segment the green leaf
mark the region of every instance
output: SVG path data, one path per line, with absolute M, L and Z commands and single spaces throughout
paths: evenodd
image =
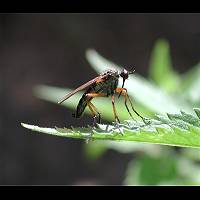
M 180 179 L 180 180 L 175 183 L 177 184 L 194 185 L 199 185 L 200 183 L 200 175 L 199 164 L 188 158 L 182 155 L 183 156 L 179 155 L 181 156 L 177 157 L 177 163 L 178 171 Z M 193 150 L 195 150 L 194 148 Z
M 154 157 L 150 155 L 145 154 L 141 157 L 135 161 L 135 160 L 130 163 L 129 164 L 125 180 L 124 184 L 128 185 L 158 185 L 165 182 L 165 183 L 173 181 L 177 175 L 177 169 L 176 158 L 170 154 L 162 153 L 164 154 L 160 157 Z
M 199 119 L 200 117 L 200 109 L 198 108 L 194 108 L 194 110 L 196 114 L 198 117 Z
M 200 105 L 200 64 L 197 64 L 197 65 L 183 75 L 182 76 L 182 80 L 181 89 L 183 97 L 190 101 L 192 105 Z
M 200 148 L 200 127 L 199 118 L 185 113 L 184 111 L 179 114 L 168 114 L 168 117 L 164 116 L 157 116 L 157 119 L 146 119 L 145 122 L 138 121 L 128 120 L 123 123 L 118 125 L 114 124 L 110 125 L 98 124 L 98 128 L 91 129 L 91 127 L 73 128 L 44 128 L 32 125 L 22 123 L 22 126 L 31 130 L 44 133 L 58 136 L 82 139 L 102 140 L 123 141 L 132 141 L 148 143 L 168 145 L 173 146 Z
M 195 161 L 198 161 L 199 163 L 200 159 L 200 153 L 199 149 L 187 148 L 183 148 L 181 152 L 184 157 L 191 159 Z
M 84 146 L 84 153 L 86 157 L 90 160 L 95 160 L 99 158 L 101 156 L 107 151 L 107 147 L 106 147 L 105 143 L 96 141 L 92 142 L 91 142 Z
M 124 182 L 125 185 L 199 185 L 200 181 L 200 177 L 199 164 L 188 158 L 191 154 L 191 152 L 196 152 L 196 156 L 199 150 L 187 148 L 183 148 L 184 152 L 188 151 L 190 154 L 179 154 L 175 152 L 172 148 L 162 148 L 160 154 L 156 155 L 148 154 L 146 153 L 135 159 L 129 163 Z
M 178 96 L 174 97 L 169 95 L 165 91 L 146 79 L 138 75 L 134 74 L 130 76 L 125 85 L 130 95 L 134 100 L 147 108 L 153 112 L 161 114 L 162 113 L 168 113 L 166 112 L 175 113 L 180 111 L 178 110 L 184 110 L 187 112 L 191 113 L 192 107 L 183 99 Z M 117 70 L 121 70 L 122 68 L 110 61 L 104 58 L 95 51 L 90 49 L 86 53 L 86 57 L 88 61 L 94 69 L 95 70 L 99 73 L 109 68 L 113 68 Z
M 189 70 L 183 74 L 181 76 L 182 81 L 181 82 L 181 89 L 183 92 L 188 90 L 193 84 L 196 80 L 197 77 L 198 79 L 200 72 L 200 63 L 198 63 Z
M 86 156 L 89 160 L 93 160 L 97 159 L 103 155 L 108 149 L 111 149 L 124 154 L 136 152 L 134 153 L 140 153 L 145 152 L 146 154 L 153 155 L 161 155 L 161 145 L 150 144 L 144 143 L 131 142 L 125 141 L 122 142 L 118 141 L 103 141 L 97 140 L 92 142 L 84 144 L 84 152 Z
M 175 91 L 176 91 L 179 86 L 179 76 L 174 72 L 171 61 L 169 44 L 168 43 L 167 41 L 163 39 L 159 39 L 155 44 L 154 48 L 153 49 L 150 61 L 150 66 L 149 71 L 150 77 L 154 82 L 165 90 L 170 92 Z
M 159 145 L 150 144 L 134 142 L 122 141 L 124 142 L 114 141 L 95 141 L 91 143 L 92 144 L 94 144 L 94 146 L 91 146 L 95 148 L 96 143 L 98 145 L 102 145 L 107 148 L 114 150 L 118 151 L 117 152 L 126 154 L 127 153 L 140 152 L 144 152 L 151 155 L 159 155 L 161 152 L 161 146 Z M 89 144 L 90 146 L 90 142 Z M 88 146 L 87 144 L 86 146 Z

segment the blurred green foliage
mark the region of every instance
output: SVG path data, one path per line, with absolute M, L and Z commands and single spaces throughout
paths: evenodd
M 150 79 L 152 79 L 155 83 L 168 92 L 178 91 L 176 90 L 179 88 L 180 82 L 180 78 L 176 72 L 174 71 L 172 66 L 170 52 L 170 48 L 168 42 L 162 39 L 159 39 L 156 43 L 154 48 L 152 52 L 150 63 L 149 71 Z
M 141 111 L 146 111 L 145 114 L 151 117 L 153 113 L 177 112 L 177 110 L 193 110 L 190 108 L 200 106 L 200 63 L 193 67 L 187 72 L 181 75 L 174 70 L 170 53 L 170 44 L 164 39 L 158 39 L 155 43 L 152 52 L 149 67 L 149 81 L 145 80 L 149 86 L 147 94 L 145 88 L 137 87 L 140 89 L 136 89 L 137 85 L 136 81 L 129 85 L 135 85 L 135 88 L 127 88 L 132 97 L 136 99 L 136 103 Z M 127 170 L 124 182 L 125 185 L 196 185 L 200 184 L 200 149 L 180 148 L 178 152 L 174 147 L 167 147 L 158 145 L 125 143 L 115 143 L 111 142 L 111 145 L 105 145 L 109 148 L 114 149 L 121 153 L 126 149 L 126 153 L 131 153 L 135 154 L 134 159 L 130 163 Z M 90 63 L 97 72 L 100 72 L 101 66 L 111 67 L 116 65 L 103 58 L 97 62 L 93 56 L 97 54 L 93 50 L 89 50 L 86 55 Z M 153 101 L 156 105 L 149 103 L 149 101 Z M 85 145 L 86 150 L 91 145 Z M 146 102 L 141 100 L 142 96 Z M 137 76 L 132 78 L 136 80 Z M 137 97 L 141 94 L 141 98 Z M 101 63 L 102 59 L 104 63 Z
M 176 158 L 168 152 L 165 152 L 162 157 L 154 157 L 150 155 L 144 154 L 143 156 L 139 156 L 137 162 L 133 161 L 129 164 L 125 180 L 125 184 L 130 185 L 139 185 L 137 184 L 146 185 L 151 185 L 164 184 L 163 182 L 167 183 L 168 184 L 175 179 L 173 178 L 178 176 L 178 170 L 176 164 Z
M 195 65 L 187 72 L 183 74 L 180 74 L 174 70 L 170 54 L 170 45 L 165 39 L 158 39 L 153 48 L 149 65 L 149 78 L 145 79 L 137 74 L 134 74 L 130 77 L 125 86 L 127 88 L 130 95 L 135 100 L 134 104 L 137 110 L 145 116 L 152 117 L 155 113 L 159 114 L 168 113 L 178 113 L 181 109 L 192 114 L 192 107 L 200 107 L 200 64 Z M 111 142 L 94 142 L 84 145 L 84 152 L 87 158 L 93 160 L 97 159 L 105 153 L 107 149 L 112 149 L 120 153 L 133 154 L 134 158 L 129 164 L 125 176 L 123 184 L 128 185 L 196 185 L 200 184 L 200 150 L 187 148 L 177 148 L 159 145 L 123 142 L 124 143 L 115 142 L 109 141 Z M 93 68 L 98 73 L 108 68 L 112 68 L 120 69 L 120 66 L 102 57 L 95 51 L 90 49 L 86 53 L 86 57 Z M 58 100 L 57 97 L 61 96 L 61 91 L 56 94 L 51 95 L 45 88 L 40 87 L 35 89 L 35 94 L 41 98 L 54 102 Z M 111 121 L 113 120 L 113 116 L 110 111 L 110 103 L 106 100 L 97 100 L 98 105 L 104 105 L 99 108 L 102 112 L 105 119 Z M 74 97 L 64 106 L 70 106 L 74 109 L 78 98 Z M 120 111 L 120 118 L 125 119 L 129 118 L 129 116 L 125 109 Z M 71 100 L 74 104 L 69 104 Z

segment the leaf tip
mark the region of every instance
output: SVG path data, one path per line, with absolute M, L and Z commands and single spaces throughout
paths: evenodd
M 23 123 L 21 123 L 21 127 L 22 126 L 25 128 L 31 129 L 30 128 L 31 125 Z
M 92 55 L 96 54 L 97 53 L 94 49 L 90 48 L 88 48 L 85 53 L 86 57 L 87 58 L 91 56 Z
M 195 112 L 198 118 L 200 119 L 200 108 L 193 108 L 193 109 Z
M 168 113 L 166 113 L 168 118 L 171 120 L 172 120 L 172 114 Z
M 26 125 L 26 124 L 21 122 L 21 124 L 20 122 L 21 126 L 25 127 Z

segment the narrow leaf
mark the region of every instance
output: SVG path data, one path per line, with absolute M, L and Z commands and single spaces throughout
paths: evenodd
M 179 79 L 178 75 L 174 72 L 171 61 L 170 53 L 170 49 L 169 44 L 166 40 L 162 39 L 158 39 L 160 40 L 157 40 L 153 49 L 150 61 L 150 67 L 149 69 L 150 77 L 155 83 L 163 88 L 167 91 L 171 92 L 176 90 L 178 88 L 179 84 Z
M 149 119 L 147 124 L 139 121 L 128 120 L 121 124 L 116 125 L 116 124 L 109 125 L 103 124 L 99 124 L 97 128 L 90 128 L 92 127 L 84 128 L 75 128 L 71 129 L 67 128 L 44 128 L 32 125 L 22 123 L 22 126 L 31 130 L 44 133 L 58 136 L 74 138 L 81 139 L 103 140 L 120 141 L 132 141 L 148 143 L 159 144 L 174 146 L 200 148 L 200 134 L 199 119 L 182 112 L 183 113 L 179 115 L 175 115 L 170 114 L 168 120 L 163 121 L 163 118 Z

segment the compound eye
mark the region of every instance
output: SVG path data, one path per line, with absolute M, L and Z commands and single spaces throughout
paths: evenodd
M 120 75 L 122 78 L 127 79 L 128 77 L 128 71 L 125 69 L 123 69 Z
M 124 74 L 128 74 L 128 71 L 125 69 L 123 69 L 123 72 Z

